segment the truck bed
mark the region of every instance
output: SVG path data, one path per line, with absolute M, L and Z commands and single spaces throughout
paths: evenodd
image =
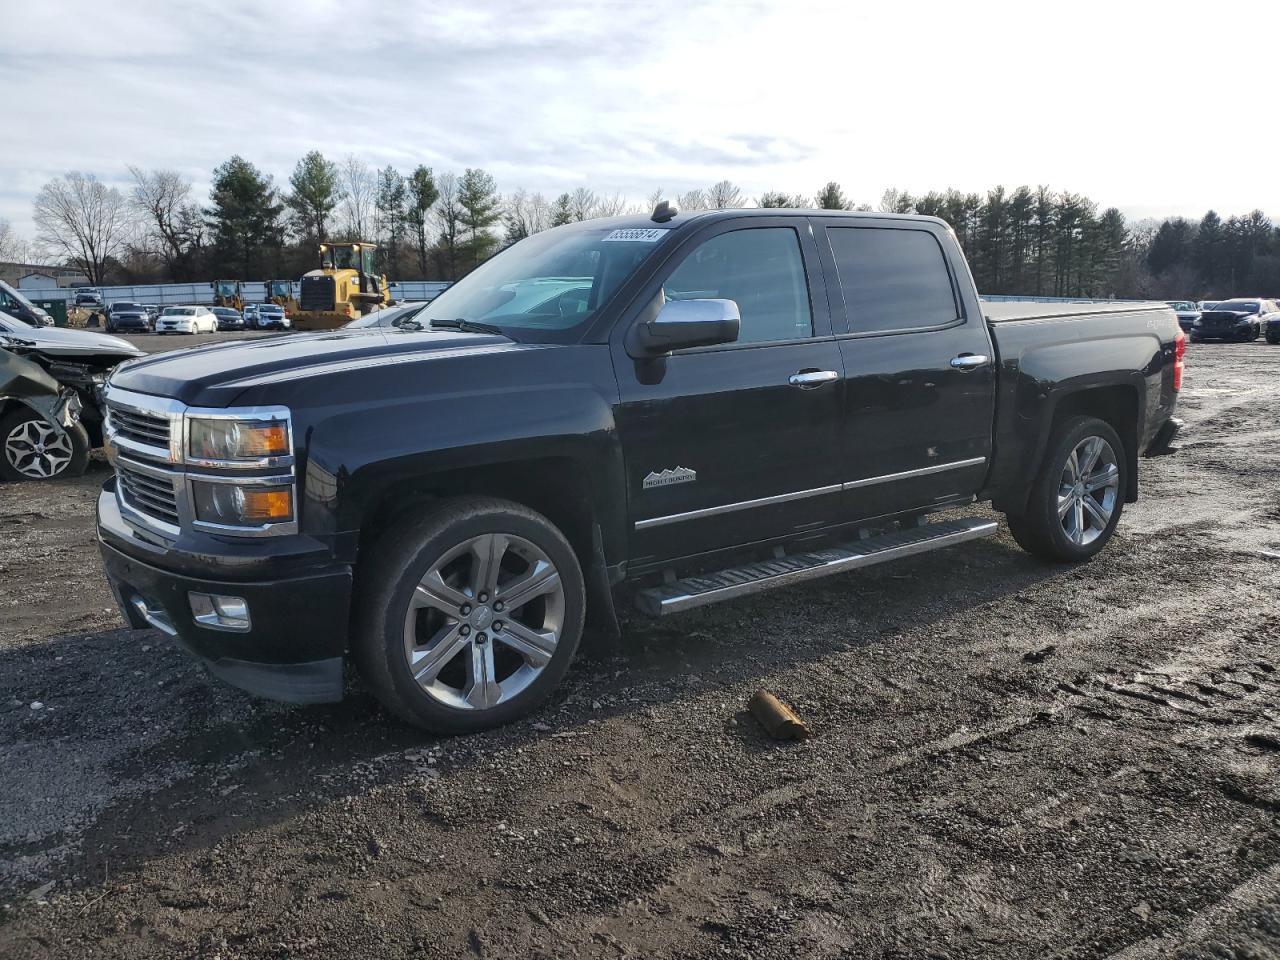
M 1059 318 L 1065 316 L 1085 316 L 1153 311 L 1170 311 L 1168 304 L 1160 301 L 1067 302 L 1048 303 L 1030 300 L 1009 300 L 989 301 L 982 298 L 981 303 L 984 315 L 989 322 L 995 324 L 1026 320 Z

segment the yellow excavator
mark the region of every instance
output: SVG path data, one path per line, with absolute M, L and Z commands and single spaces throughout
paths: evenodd
M 231 308 L 242 313 L 244 307 L 243 285 L 240 281 L 228 280 L 217 280 L 212 283 L 214 294 L 214 306 Z
M 310 271 L 301 278 L 298 310 L 293 316 L 293 326 L 299 330 L 324 330 L 337 328 L 360 316 L 370 313 L 389 304 L 391 300 L 386 276 L 374 272 L 374 257 L 377 247 L 375 243 L 359 242 L 322 243 L 319 248 L 321 264 L 319 269 Z
M 288 280 L 271 280 L 266 282 L 265 288 L 265 302 L 277 304 L 283 308 L 287 316 L 293 318 L 298 312 L 299 307 L 298 302 L 293 295 L 293 283 Z

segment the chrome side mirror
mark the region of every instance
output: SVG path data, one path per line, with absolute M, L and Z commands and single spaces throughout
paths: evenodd
M 736 342 L 740 331 L 740 311 L 735 301 L 727 299 L 668 300 L 653 319 L 636 326 L 636 343 L 645 354 L 651 356 L 664 355 L 679 349 Z

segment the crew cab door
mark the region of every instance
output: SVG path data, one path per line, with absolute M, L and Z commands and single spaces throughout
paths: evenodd
M 843 438 L 845 507 L 850 518 L 862 519 L 966 500 L 982 488 L 991 456 L 996 374 L 994 351 L 967 268 L 957 245 L 944 227 L 930 221 L 815 218 L 846 378 Z
M 844 405 L 840 346 L 833 340 L 816 244 L 804 217 L 752 217 L 719 222 L 691 236 L 677 247 L 639 298 L 633 313 L 615 328 L 610 342 L 621 396 L 616 418 L 626 467 L 633 569 L 668 559 L 787 535 L 836 520 L 839 507 L 839 446 Z M 668 299 L 725 298 L 736 301 L 742 320 L 737 343 L 680 350 L 661 358 L 637 358 L 627 352 L 626 335 L 630 325 Z

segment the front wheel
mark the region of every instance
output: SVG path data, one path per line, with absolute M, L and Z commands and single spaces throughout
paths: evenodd
M 61 476 L 82 476 L 87 469 L 90 441 L 85 427 L 78 423 L 66 428 L 51 423 L 33 409 L 23 407 L 0 421 L 0 477 L 10 481 L 51 479 Z
M 1091 559 L 1110 541 L 1121 516 L 1127 484 L 1127 465 L 1121 440 L 1109 423 L 1093 417 L 1076 416 L 1059 423 L 1052 436 L 1039 473 L 1032 485 L 1025 512 L 1007 517 L 1010 529 L 1016 541 L 1029 552 L 1044 559 L 1062 562 L 1076 562 Z
M 543 516 L 517 503 L 487 498 L 468 498 L 443 502 L 415 522 L 392 529 L 370 548 L 366 569 L 360 570 L 353 650 L 360 672 L 386 707 L 408 722 L 435 732 L 453 734 L 483 730 L 511 722 L 536 708 L 563 678 L 580 641 L 585 611 L 585 587 L 577 556 L 561 532 Z

